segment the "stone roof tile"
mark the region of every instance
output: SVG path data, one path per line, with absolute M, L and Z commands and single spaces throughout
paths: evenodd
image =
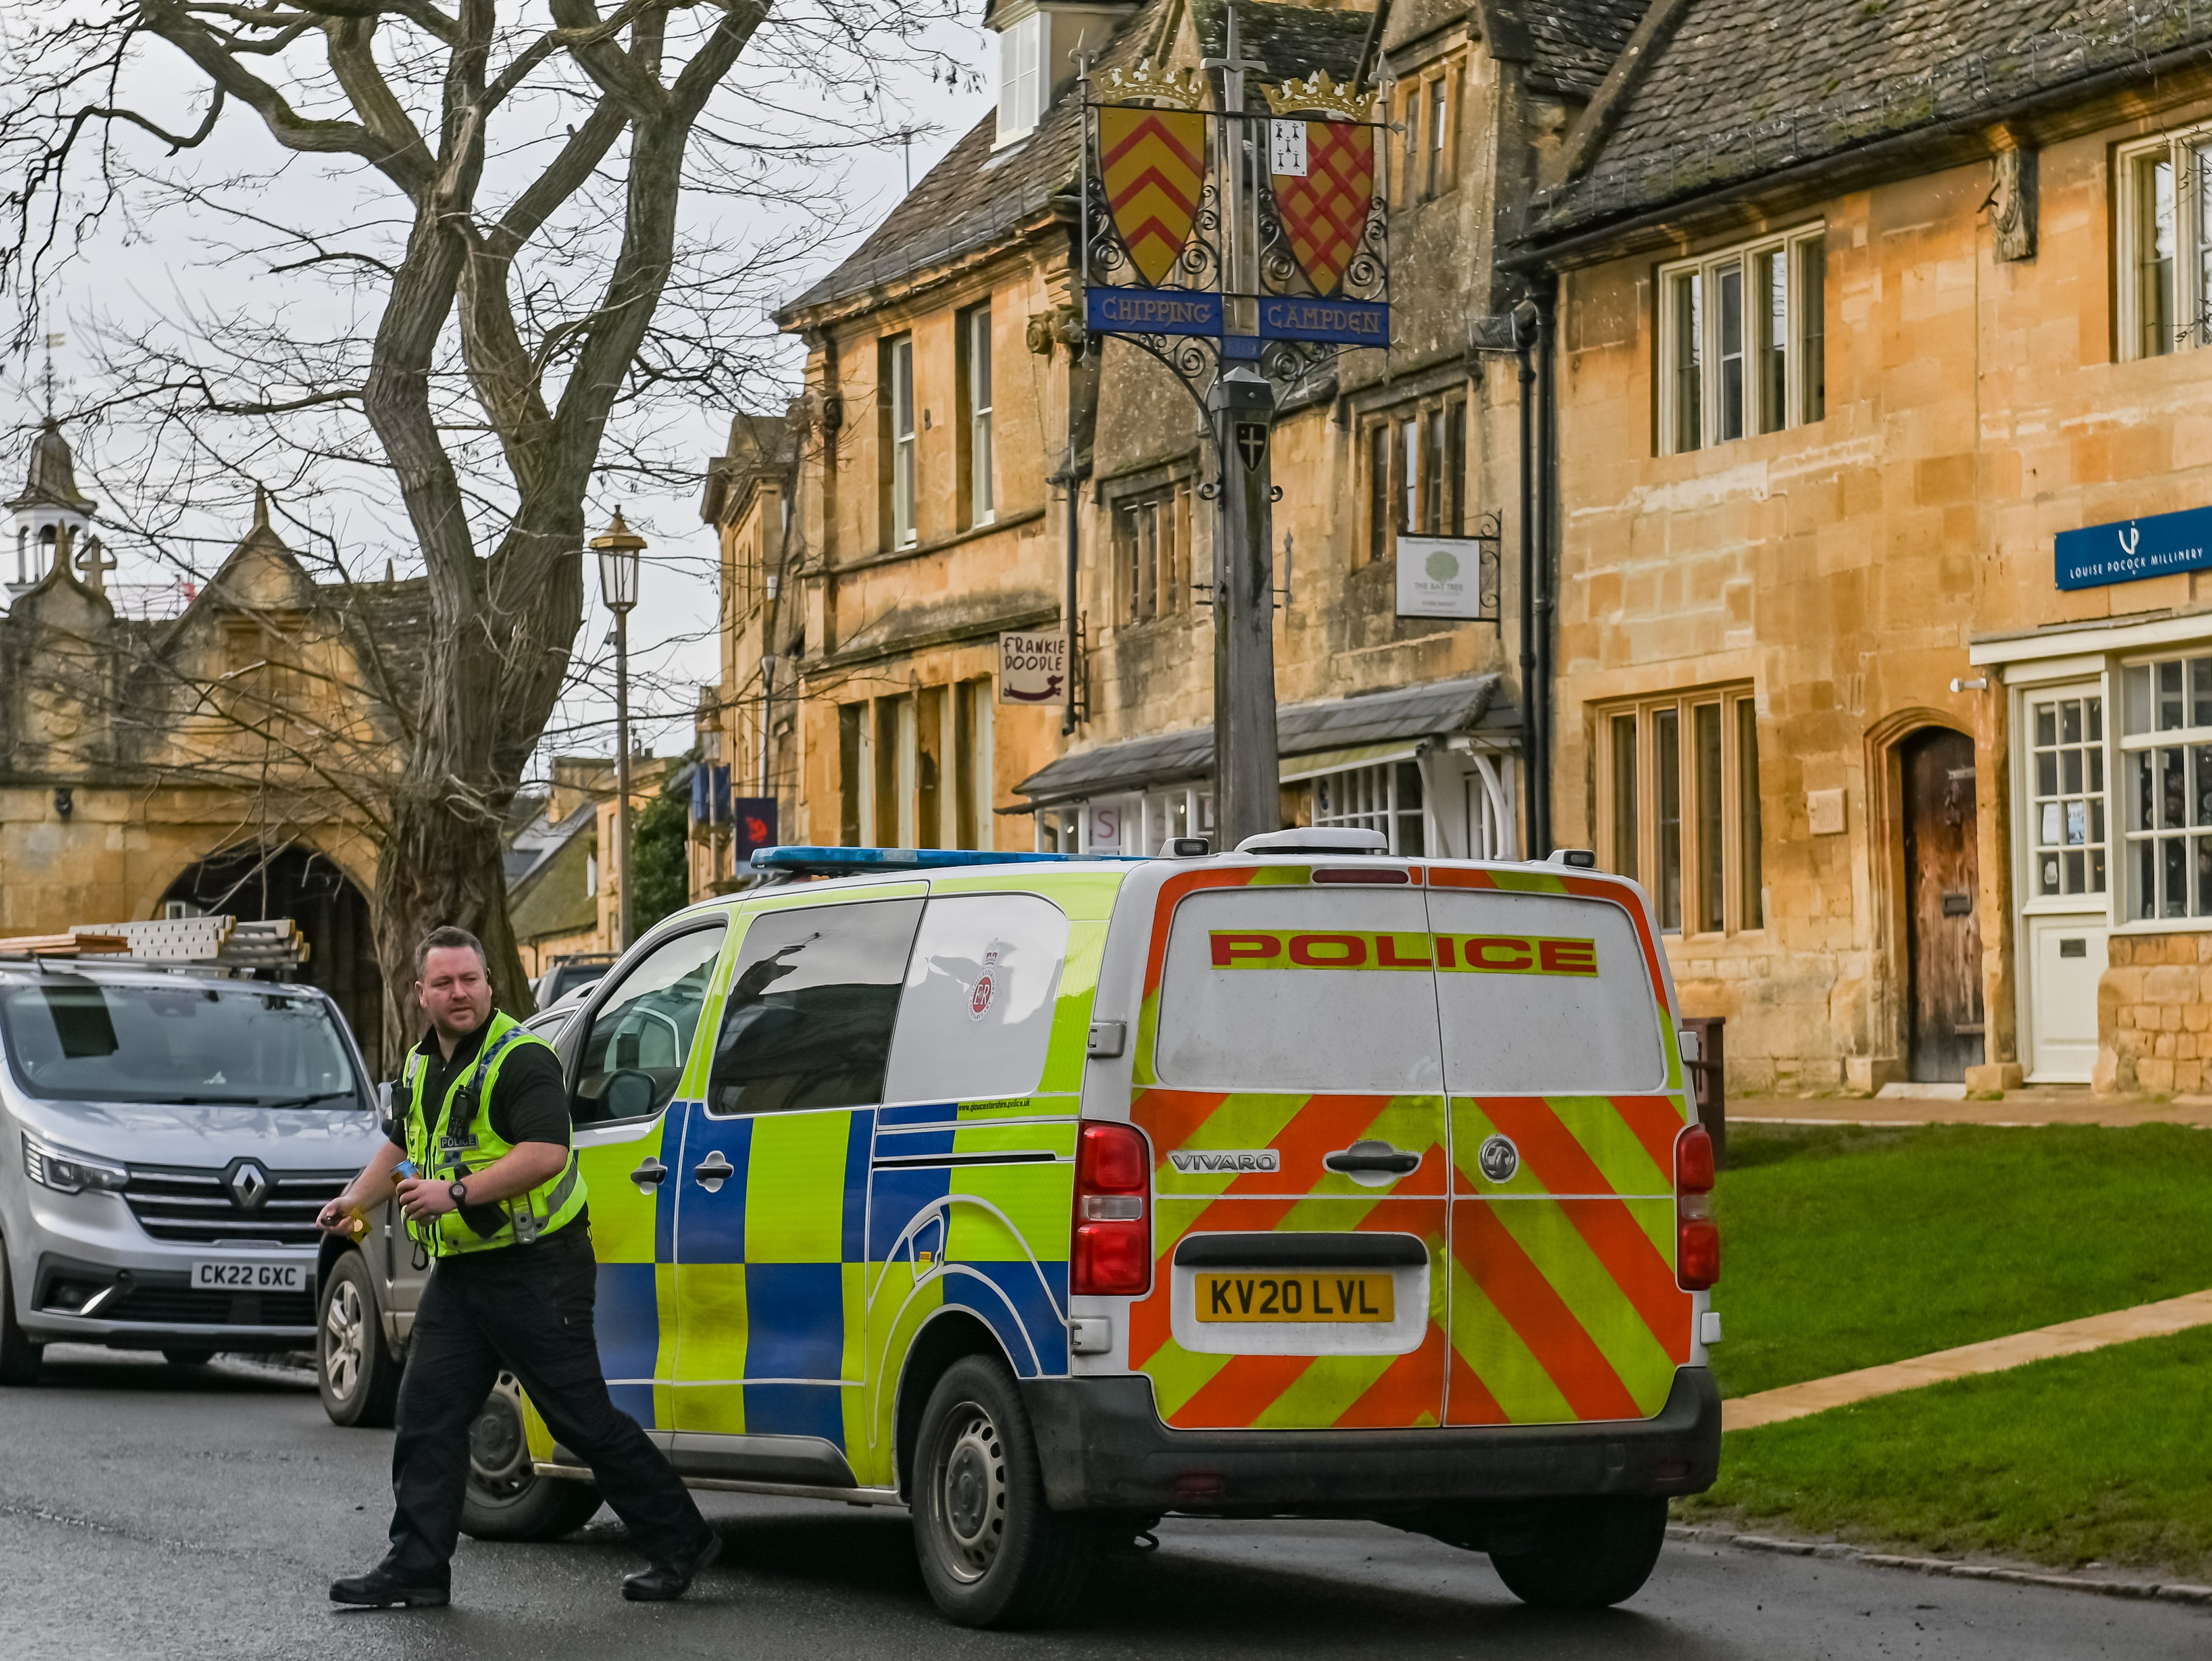
M 1584 172 L 1542 200 L 1534 222 L 1536 237 L 1572 231 L 1723 188 L 1885 137 L 1999 109 L 2024 97 L 2183 49 L 2212 46 L 2212 9 L 2199 0 L 1856 0 L 1808 5 L 1805 0 L 1682 0 L 1673 32 L 1613 88 L 1608 131 Z

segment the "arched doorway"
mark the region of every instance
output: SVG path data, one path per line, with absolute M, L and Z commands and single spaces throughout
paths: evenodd
M 1981 942 L 1977 913 L 1978 895 L 1974 745 L 1971 738 L 1951 728 L 1930 727 L 1913 731 L 1900 745 L 1907 979 L 1906 1020 L 1911 1079 L 1920 1082 L 1960 1082 L 1985 1056 Z
M 369 909 L 365 897 L 328 859 L 309 849 L 291 845 L 269 854 L 249 847 L 220 854 L 186 869 L 163 896 L 163 906 L 188 905 L 197 913 L 229 915 L 246 921 L 290 917 L 296 922 L 310 947 L 301 979 L 329 993 L 343 1013 L 372 1069 L 380 1053 L 382 983 L 374 947 Z

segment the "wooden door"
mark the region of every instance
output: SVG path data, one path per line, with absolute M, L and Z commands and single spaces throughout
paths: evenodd
M 1907 888 L 1910 1039 L 1911 1076 L 1917 1082 L 1960 1082 L 1984 1058 L 1984 1012 L 1978 922 L 1974 751 L 1970 738 L 1948 729 L 1929 728 L 1914 734 L 1903 747 L 1905 849 Z

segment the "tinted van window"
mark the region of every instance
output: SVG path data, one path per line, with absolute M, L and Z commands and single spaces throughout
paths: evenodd
M 1598 1093 L 1663 1089 L 1668 1070 L 1657 1014 L 1657 996 L 1629 914 L 1617 904 L 1559 896 L 1435 889 L 1430 898 L 1439 962 L 1437 983 L 1442 1013 L 1447 1088 L 1455 1094 Z
M 907 972 L 884 1100 L 896 1102 L 957 1101 L 1022 1096 L 1036 1090 L 1043 1075 L 1069 931 L 1068 919 L 1055 905 L 1036 895 L 975 893 L 930 898 Z
M 724 919 L 665 940 L 627 970 L 592 1016 L 583 1045 L 571 1113 L 576 1123 L 585 1124 L 648 1116 L 664 1108 L 679 1086 L 726 929 Z
M 880 1101 L 905 968 L 924 904 L 916 897 L 767 911 L 751 919 L 740 950 L 714 1053 L 708 1093 L 708 1111 L 720 1115 L 866 1105 Z
M 4 1025 L 9 1058 L 19 1083 L 32 1096 L 52 1099 L 133 1103 L 327 1107 L 363 1101 L 351 1061 L 330 1007 L 320 1000 L 276 989 L 182 982 L 157 985 L 119 983 L 52 972 L 33 984 L 12 986 L 0 995 L 0 1025 Z
M 1162 1084 L 1195 1089 L 1367 1092 L 1433 1094 L 1440 1089 L 1437 1002 L 1425 952 L 1426 914 L 1420 890 L 1312 889 L 1269 886 L 1203 891 L 1182 900 L 1173 916 L 1159 1001 L 1154 1066 Z

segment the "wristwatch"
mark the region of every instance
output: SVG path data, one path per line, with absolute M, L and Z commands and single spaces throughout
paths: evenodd
M 465 1180 L 456 1180 L 449 1185 L 448 1191 L 449 1196 L 457 1208 L 465 1206 L 468 1202 Z

